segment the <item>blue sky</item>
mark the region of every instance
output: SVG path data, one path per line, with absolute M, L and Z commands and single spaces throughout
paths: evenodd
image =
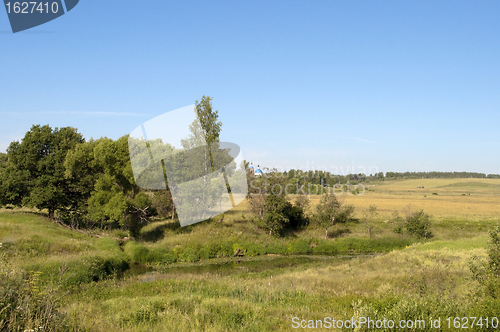
M 210 95 L 223 123 L 221 139 L 239 144 L 245 158 L 263 166 L 283 168 L 325 168 L 336 173 L 388 171 L 470 171 L 500 174 L 500 19 L 500 1 L 332 1 L 170 1 L 82 0 L 74 10 L 56 20 L 24 32 L 11 34 L 6 12 L 0 9 L 0 151 L 4 151 L 11 141 L 21 139 L 32 124 L 48 124 L 53 127 L 74 126 L 87 138 L 104 136 L 116 138 L 129 133 L 140 124 L 163 113 L 192 104 L 203 95 Z

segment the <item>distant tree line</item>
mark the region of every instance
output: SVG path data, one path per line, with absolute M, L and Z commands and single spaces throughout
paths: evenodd
M 315 186 L 332 187 L 339 184 L 357 184 L 361 182 L 383 181 L 387 180 L 404 179 L 428 179 L 437 178 L 441 179 L 450 178 L 490 178 L 499 179 L 500 175 L 494 174 L 488 174 L 473 172 L 386 172 L 385 175 L 381 172 L 374 174 L 367 175 L 362 173 L 356 174 L 339 175 L 333 174 L 327 171 L 317 170 L 310 170 L 308 171 L 292 169 L 281 173 L 278 176 L 286 177 L 287 181 L 294 186 L 289 188 L 312 188 L 313 193 L 315 190 Z M 269 176 L 278 174 L 269 171 Z M 288 192 L 292 194 L 297 192 Z
M 497 179 L 500 178 L 500 175 L 496 174 L 488 174 L 473 172 L 403 172 L 386 172 L 385 177 L 389 179 L 395 178 L 406 179 L 422 179 L 438 178 L 442 179 L 447 178 L 493 178 Z

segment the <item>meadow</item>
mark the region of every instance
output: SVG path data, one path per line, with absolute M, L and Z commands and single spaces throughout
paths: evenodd
M 329 317 L 348 319 L 370 316 L 374 319 L 413 320 L 424 319 L 427 323 L 425 330 L 437 330 L 428 325 L 430 318 L 441 317 L 443 331 L 446 317 L 499 317 L 500 301 L 486 294 L 470 269 L 471 262 L 487 258 L 488 231 L 500 224 L 500 179 L 423 179 L 373 182 L 367 183 L 364 195 L 342 195 L 346 203 L 354 205 L 356 221 L 333 226 L 325 240 L 325 230 L 309 227 L 275 239 L 256 226 L 245 202 L 215 220 L 181 228 L 175 220 L 157 220 L 146 226 L 135 240 L 124 239 L 120 231 L 93 230 L 75 231 L 52 222 L 39 212 L 16 210 L 0 210 L 0 254 L 3 273 L 26 272 L 30 294 L 36 293 L 40 299 L 52 296 L 60 322 L 46 325 L 44 330 L 78 331 L 294 331 L 293 318 L 316 321 Z M 408 209 L 415 211 L 422 209 L 432 216 L 432 239 L 420 239 L 395 233 L 394 211 L 403 216 Z M 377 206 L 377 214 L 368 218 L 366 212 L 373 205 Z M 320 196 L 311 196 L 312 209 L 319 202 Z M 22 328 L 35 330 L 37 322 L 33 321 Z M 323 325 L 310 331 L 332 330 Z M 475 326 L 469 330 L 492 330 Z M 369 237 L 367 230 L 368 223 L 372 230 Z M 359 326 L 358 331 L 369 330 Z

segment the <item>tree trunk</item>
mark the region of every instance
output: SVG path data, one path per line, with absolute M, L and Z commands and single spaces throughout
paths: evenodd
M 54 216 L 54 210 L 53 208 L 49 208 L 49 219 L 53 220 L 55 219 Z
M 172 207 L 172 213 L 171 218 L 173 221 L 175 214 L 175 209 L 176 208 Z
M 327 240 L 328 232 L 327 228 L 325 228 L 325 240 Z

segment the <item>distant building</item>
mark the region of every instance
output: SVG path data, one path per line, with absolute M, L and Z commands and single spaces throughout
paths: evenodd
M 252 162 L 249 168 L 249 172 L 251 175 L 258 176 L 262 176 L 263 174 L 262 170 L 261 170 L 259 165 L 258 165 L 256 170 L 254 167 Z
M 254 174 L 256 176 L 262 176 L 263 174 L 262 170 L 260 168 L 258 164 L 256 171 L 255 169 Z
M 254 175 L 255 171 L 253 164 L 252 162 L 249 168 L 249 171 L 250 175 Z

